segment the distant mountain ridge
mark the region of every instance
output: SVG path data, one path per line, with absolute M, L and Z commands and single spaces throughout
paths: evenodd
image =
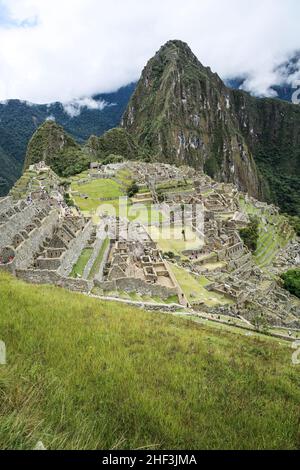
M 145 155 L 142 148 L 137 145 L 134 138 L 122 128 L 114 128 L 109 130 L 99 137 L 92 135 L 84 145 L 80 145 L 67 133 L 65 129 L 56 122 L 50 120 L 43 123 L 35 132 L 29 142 L 24 165 L 24 170 L 28 169 L 29 166 L 37 163 L 43 161 L 53 169 L 58 176 L 67 177 L 80 173 L 88 168 L 90 163 L 94 161 L 104 162 L 108 160 L 111 163 L 116 161 L 145 159 Z
M 0 103 L 0 196 L 5 195 L 13 184 L 21 175 L 28 143 L 37 128 L 47 120 L 54 120 L 59 124 L 79 143 L 84 143 L 92 134 L 101 135 L 110 129 L 119 125 L 122 115 L 135 88 L 135 83 L 126 86 L 113 93 L 100 94 L 85 100 L 78 100 L 64 104 L 58 102 L 44 105 L 33 104 L 18 100 L 10 100 Z

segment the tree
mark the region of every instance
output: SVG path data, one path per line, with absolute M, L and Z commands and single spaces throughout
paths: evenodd
M 291 294 L 296 296 L 300 299 L 300 269 L 296 269 L 294 270 L 290 270 L 281 276 L 284 282 L 284 288 L 290 292 Z
M 169 252 L 164 253 L 164 257 L 168 258 L 172 260 L 176 259 L 175 258 L 175 254 L 173 252 L 169 251 Z
M 259 237 L 259 221 L 257 217 L 256 217 L 251 216 L 250 224 L 245 228 L 240 230 L 240 235 L 245 244 L 250 251 L 255 252 L 257 248 L 258 239 Z
M 69 193 L 65 193 L 64 196 L 64 200 L 66 204 L 70 207 L 74 207 L 75 205 Z
M 137 182 L 134 182 L 128 187 L 127 191 L 127 195 L 129 198 L 133 197 L 139 192 L 139 188 L 137 184 L 135 183 Z

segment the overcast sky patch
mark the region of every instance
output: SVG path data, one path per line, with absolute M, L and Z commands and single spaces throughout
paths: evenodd
M 239 76 L 247 76 L 246 87 L 251 92 L 260 95 L 271 94 L 270 85 L 283 83 L 284 74 L 279 66 L 300 48 L 299 22 L 300 14 L 300 0 L 253 0 L 249 2 L 234 0 L 152 0 L 151 2 L 138 0 L 33 0 L 1 0 L 0 5 L 0 100 L 16 98 L 37 103 L 44 103 L 58 101 L 69 102 L 79 97 L 114 91 L 124 85 L 137 80 L 148 59 L 169 39 L 180 39 L 188 43 L 203 64 L 208 65 L 224 79 Z

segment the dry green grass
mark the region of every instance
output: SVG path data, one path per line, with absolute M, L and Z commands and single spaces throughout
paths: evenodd
M 81 253 L 80 257 L 76 263 L 73 267 L 70 277 L 77 278 L 75 277 L 81 276 L 83 275 L 85 268 L 92 254 L 93 250 L 92 248 L 85 248 Z
M 195 250 L 200 249 L 203 245 L 203 241 L 199 237 L 197 233 L 193 231 L 191 227 L 187 225 L 183 227 L 181 224 L 173 226 L 175 227 L 169 226 L 158 227 L 153 225 L 148 228 L 148 231 L 153 240 L 157 242 L 160 249 L 164 252 L 172 252 L 178 256 L 182 256 L 182 252 L 189 250 Z M 185 240 L 182 232 L 184 227 L 185 233 Z
M 173 264 L 169 263 L 169 266 L 177 280 L 177 281 L 184 293 L 187 298 L 191 303 L 196 302 L 202 302 L 211 307 L 234 303 L 230 299 L 223 296 L 214 292 L 210 292 L 205 288 L 210 282 L 203 276 L 199 277 L 191 274 L 184 269 L 180 267 Z
M 89 199 L 84 199 L 78 195 L 72 196 L 77 206 L 83 211 L 96 211 L 101 204 L 100 199 L 106 198 L 111 199 L 117 199 L 124 195 L 120 184 L 113 180 L 109 179 L 96 179 L 84 184 L 79 184 L 75 181 L 72 182 L 71 188 L 72 192 L 86 195 Z
M 0 366 L 0 449 L 32 449 L 39 439 L 50 449 L 131 449 L 145 447 L 168 449 L 299 449 L 300 369 L 291 365 L 291 347 L 269 339 L 253 338 L 212 327 L 157 313 L 153 314 L 114 303 L 106 303 L 54 287 L 30 286 L 1 273 L 0 278 L 0 335 L 7 347 L 7 366 Z
M 123 194 L 120 188 L 120 186 L 116 181 L 109 179 L 95 179 L 85 184 L 79 185 L 77 183 L 73 183 L 72 188 L 73 191 L 77 191 L 81 193 L 85 194 L 91 198 L 110 198 L 114 199 L 122 196 Z
M 104 254 L 110 242 L 108 237 L 103 242 L 100 249 L 96 259 L 93 265 L 89 274 L 89 279 L 92 279 L 98 274 L 101 264 Z

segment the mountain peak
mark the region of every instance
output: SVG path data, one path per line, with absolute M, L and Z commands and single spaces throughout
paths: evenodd
M 228 89 L 216 74 L 212 73 L 210 69 L 203 66 L 186 43 L 179 40 L 171 40 L 166 43 L 147 64 L 123 119 L 123 126 L 133 135 L 137 136 L 139 145 L 147 148 L 156 159 L 179 165 L 186 164 L 205 171 L 212 177 L 235 183 L 239 188 L 247 190 L 250 194 L 257 195 L 259 186 L 258 177 L 251 153 L 240 135 L 238 119 L 232 115 L 232 106 Z M 246 166 L 248 171 L 241 171 Z
M 173 40 L 168 40 L 162 47 L 161 45 L 161 50 L 172 49 L 183 50 L 187 50 L 192 54 L 193 54 L 191 49 L 187 43 L 181 40 L 175 39 Z
M 215 179 L 236 184 L 237 188 L 259 199 L 263 197 L 278 203 L 288 212 L 299 214 L 299 199 L 294 196 L 289 200 L 286 194 L 287 180 L 298 194 L 299 181 L 297 175 L 299 170 L 296 135 L 299 133 L 300 107 L 274 100 L 259 100 L 244 92 L 227 88 L 218 75 L 202 65 L 187 44 L 179 40 L 170 40 L 160 48 L 144 69 L 140 80 L 123 117 L 122 125 L 137 141 L 138 145 L 146 149 L 148 154 L 156 160 L 178 165 L 186 164 L 195 168 L 202 170 Z
M 31 165 L 43 161 L 50 165 L 54 157 L 67 149 L 71 148 L 77 150 L 80 148 L 73 138 L 69 136 L 61 126 L 52 120 L 46 120 L 35 132 L 28 145 L 25 163 L 25 169 Z
M 152 59 L 152 61 L 159 60 L 161 59 L 165 61 L 172 61 L 179 62 L 183 63 L 188 61 L 197 65 L 203 67 L 203 66 L 192 51 L 189 45 L 183 41 L 175 39 L 176 40 L 169 40 L 163 45 Z M 149 62 L 151 63 L 151 59 Z

